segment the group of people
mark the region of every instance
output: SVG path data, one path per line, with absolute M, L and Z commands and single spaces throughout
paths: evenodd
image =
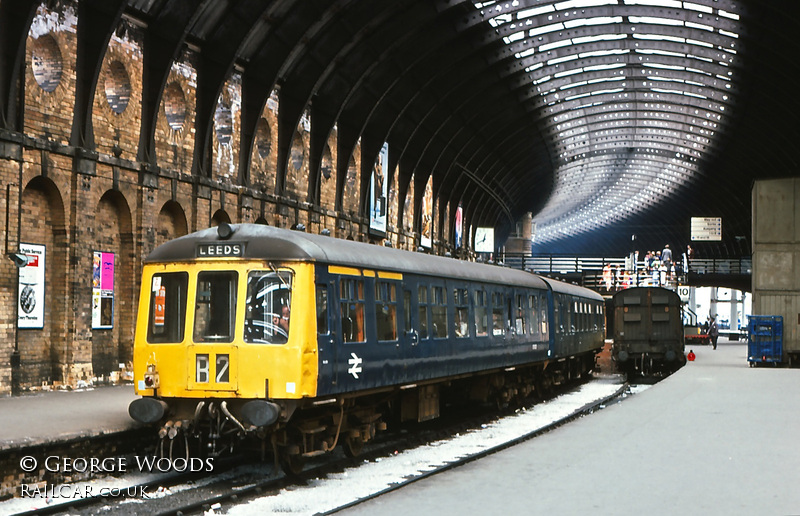
M 609 291 L 623 289 L 643 284 L 661 286 L 667 285 L 688 270 L 688 265 L 693 253 L 691 246 L 687 246 L 687 251 L 676 261 L 673 256 L 673 252 L 668 243 L 662 251 L 648 251 L 640 264 L 639 259 L 639 251 L 634 252 L 630 259 L 626 259 L 626 267 L 618 267 L 606 263 L 602 273 L 603 286 Z

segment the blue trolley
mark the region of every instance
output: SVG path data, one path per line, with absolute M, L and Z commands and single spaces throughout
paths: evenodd
M 782 337 L 783 331 L 783 316 L 778 316 L 753 315 L 749 317 L 748 327 L 748 362 L 751 367 L 765 363 L 769 363 L 776 365 L 783 361 Z

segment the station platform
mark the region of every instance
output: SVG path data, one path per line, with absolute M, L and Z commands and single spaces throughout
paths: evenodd
M 131 419 L 128 413 L 128 404 L 136 398 L 132 384 L 131 385 L 105 386 L 75 391 L 51 391 L 12 397 L 0 397 L 0 451 L 30 446 L 37 446 L 119 432 L 137 428 L 141 425 Z
M 471 514 L 648 515 L 800 515 L 800 490 L 797 486 L 800 467 L 800 369 L 748 367 L 746 342 L 719 339 L 717 351 L 708 346 L 692 347 L 697 359 L 654 386 L 623 401 L 532 440 L 448 472 L 428 478 L 340 513 L 348 516 L 376 515 L 436 514 L 442 516 Z

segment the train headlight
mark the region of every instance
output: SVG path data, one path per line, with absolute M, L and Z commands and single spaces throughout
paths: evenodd
M 160 384 L 159 379 L 159 375 L 155 368 L 155 364 L 150 364 L 147 366 L 147 370 L 144 376 L 144 381 L 145 387 L 149 389 L 158 388 Z
M 628 360 L 629 356 L 628 352 L 623 350 L 621 351 L 620 351 L 618 355 L 618 359 L 620 362 L 624 362 Z

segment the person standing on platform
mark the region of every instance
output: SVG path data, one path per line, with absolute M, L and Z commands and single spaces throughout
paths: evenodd
M 715 317 L 711 316 L 710 321 L 708 332 L 709 337 L 714 350 L 717 348 L 717 343 L 719 332 Z
M 668 244 L 666 244 L 661 254 L 661 261 L 664 266 L 666 270 L 667 276 L 671 278 L 672 274 L 671 275 L 672 267 L 672 252 Z

